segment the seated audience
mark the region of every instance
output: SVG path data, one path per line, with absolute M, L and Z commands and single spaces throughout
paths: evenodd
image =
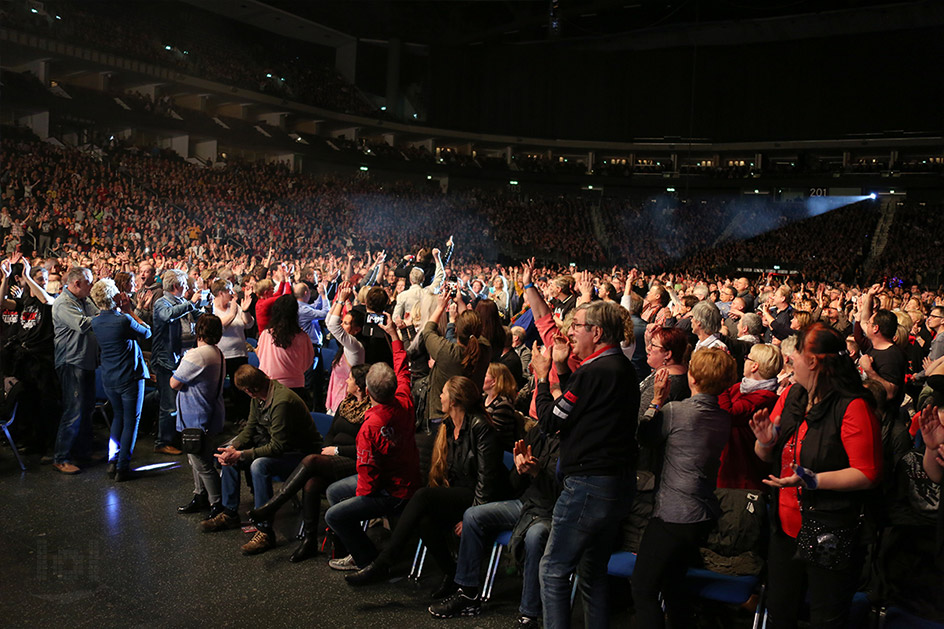
M 244 365 L 237 370 L 235 385 L 243 390 L 252 400 L 249 419 L 245 426 L 229 444 L 219 448 L 215 457 L 222 466 L 222 512 L 200 524 L 204 532 L 215 532 L 239 527 L 240 480 L 243 470 L 249 468 L 251 475 L 255 506 L 260 507 L 273 497 L 272 483 L 275 476 L 287 478 L 305 456 L 321 448 L 322 440 L 303 400 L 291 390 L 251 365 Z M 259 554 L 272 548 L 276 545 L 275 533 L 267 521 L 256 521 L 257 532 L 250 541 L 241 547 L 244 554 Z

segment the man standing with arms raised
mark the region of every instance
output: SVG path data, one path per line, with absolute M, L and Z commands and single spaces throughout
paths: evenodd
M 537 390 L 536 409 L 541 429 L 550 435 L 560 429 L 561 441 L 558 474 L 563 480 L 563 491 L 554 508 L 551 531 L 540 569 L 545 628 L 551 629 L 570 626 L 570 576 L 576 569 L 583 598 L 584 626 L 597 628 L 609 626 L 607 598 L 607 564 L 614 547 L 620 523 L 629 513 L 635 489 L 635 468 L 637 455 L 636 430 L 640 397 L 636 373 L 619 346 L 624 338 L 624 315 L 621 307 L 612 302 L 596 301 L 576 307 L 567 340 L 558 335 L 550 355 L 543 355 L 536 344 L 531 354 Z M 533 266 L 532 261 L 524 266 L 522 277 L 527 297 L 532 304 L 542 298 L 531 281 Z M 555 400 L 548 381 L 552 357 L 563 394 Z M 580 362 L 572 373 L 567 362 L 572 352 Z

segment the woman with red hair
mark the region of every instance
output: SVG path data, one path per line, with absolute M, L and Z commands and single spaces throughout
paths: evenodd
M 865 555 L 858 532 L 870 489 L 878 483 L 882 469 L 881 431 L 866 390 L 838 332 L 817 322 L 801 332 L 793 358 L 796 383 L 783 394 L 772 412 L 760 410 L 750 422 L 756 438 L 755 451 L 762 460 L 775 464 L 780 476 L 771 474 L 764 483 L 774 489 L 772 515 L 775 525 L 769 547 L 769 626 L 775 629 L 797 626 L 798 612 L 808 596 L 811 627 L 847 627 L 849 610 Z
M 669 386 L 668 401 L 676 401 L 686 399 L 690 394 L 687 376 L 687 369 L 690 353 L 690 346 L 685 332 L 678 328 L 658 327 L 653 331 L 646 344 L 647 362 L 652 371 L 647 377 L 640 382 L 640 400 L 639 419 L 644 422 L 644 416 L 652 404 L 656 371 L 665 367 L 669 376 Z

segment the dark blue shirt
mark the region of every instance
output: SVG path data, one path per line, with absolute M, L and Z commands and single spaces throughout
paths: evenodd
M 138 341 L 151 337 L 151 328 L 145 324 L 140 324 L 129 315 L 112 310 L 104 310 L 91 320 L 91 324 L 101 350 L 101 362 L 103 382 L 106 387 L 116 388 L 134 381 L 149 378 L 149 373 Z

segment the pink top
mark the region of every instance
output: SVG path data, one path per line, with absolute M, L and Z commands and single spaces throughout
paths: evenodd
M 268 329 L 261 333 L 256 351 L 259 357 L 260 368 L 269 378 L 273 379 L 290 388 L 300 388 L 305 386 L 304 372 L 313 365 L 314 353 L 310 338 L 303 331 L 296 334 L 290 346 L 284 349 L 276 346 Z

